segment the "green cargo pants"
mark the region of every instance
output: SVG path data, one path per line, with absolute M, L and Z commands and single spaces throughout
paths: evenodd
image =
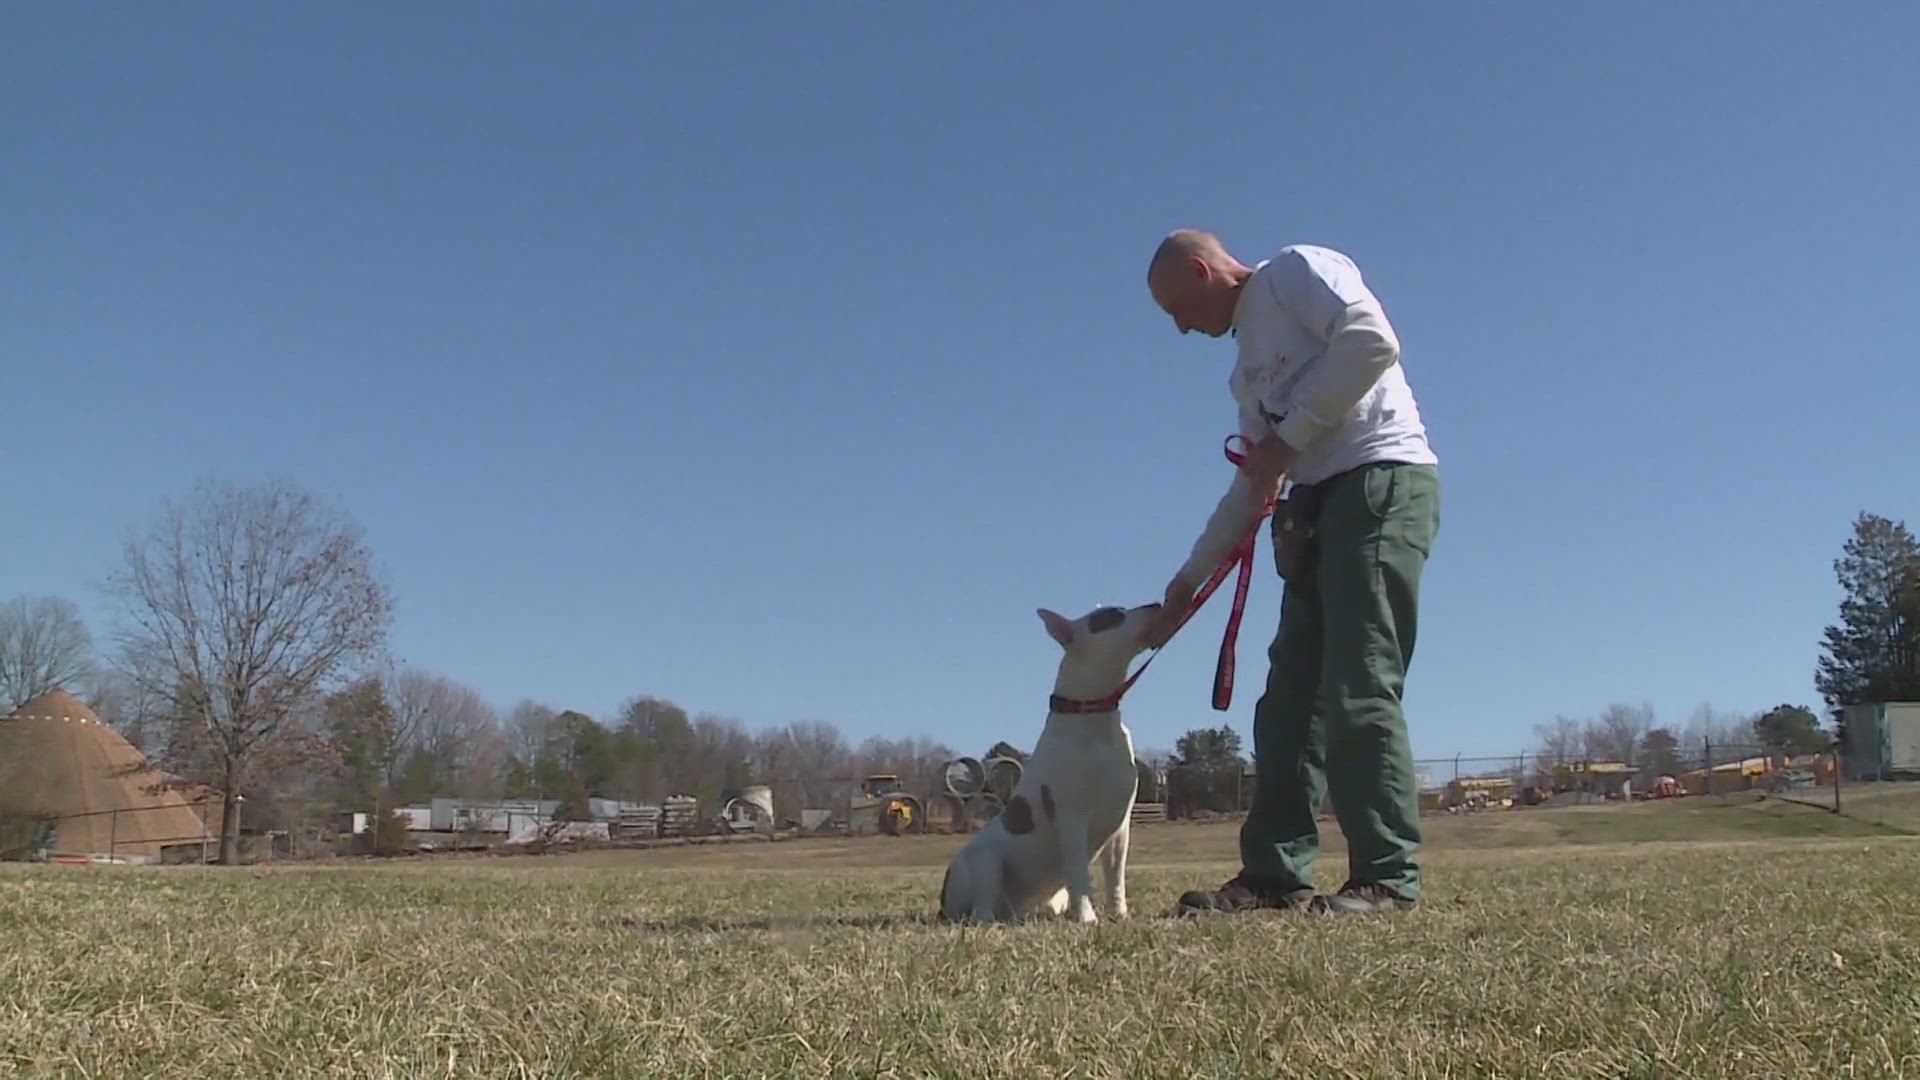
M 1293 491 L 1272 522 L 1276 561 L 1285 581 L 1280 626 L 1270 646 L 1268 680 L 1254 715 L 1255 793 L 1239 837 L 1244 872 L 1287 889 L 1312 885 L 1319 840 L 1315 816 L 1327 794 L 1349 847 L 1349 884 L 1379 883 L 1408 899 L 1418 899 L 1420 883 L 1416 854 L 1421 838 L 1415 774 L 1401 698 L 1416 638 L 1419 583 L 1439 527 L 1439 484 L 1435 466 L 1377 462 Z M 1305 532 L 1305 549 L 1291 542 Z

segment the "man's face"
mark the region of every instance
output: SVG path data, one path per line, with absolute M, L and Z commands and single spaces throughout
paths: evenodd
M 1237 293 L 1230 279 L 1203 258 L 1190 257 L 1149 280 L 1150 290 L 1156 303 L 1174 322 L 1181 334 L 1198 331 L 1217 338 L 1230 332 Z

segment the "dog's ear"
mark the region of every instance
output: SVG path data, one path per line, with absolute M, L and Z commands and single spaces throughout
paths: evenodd
M 1073 628 L 1070 620 L 1048 609 L 1040 608 L 1038 613 L 1048 632 L 1063 648 L 1070 646 L 1073 639 Z

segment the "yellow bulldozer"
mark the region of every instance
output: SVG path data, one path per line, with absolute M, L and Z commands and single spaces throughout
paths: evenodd
M 856 824 L 871 816 L 878 831 L 887 835 L 903 835 L 921 825 L 925 817 L 924 805 L 918 797 L 903 789 L 898 774 L 876 773 L 864 777 L 859 792 L 849 802 L 849 820 Z

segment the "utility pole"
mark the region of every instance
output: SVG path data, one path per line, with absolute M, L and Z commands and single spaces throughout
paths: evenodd
M 1834 795 L 1833 809 L 1836 814 L 1841 813 L 1841 775 L 1842 767 L 1841 742 L 1836 738 L 1831 745 Z

